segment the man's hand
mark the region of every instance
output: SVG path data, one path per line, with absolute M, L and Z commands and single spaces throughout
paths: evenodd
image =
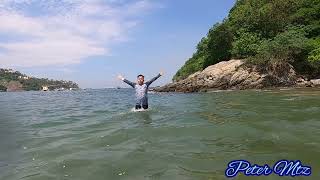
M 161 71 L 158 73 L 162 76 L 164 73 L 165 72 Z
M 124 79 L 125 78 L 121 75 L 118 75 L 118 79 L 123 81 Z

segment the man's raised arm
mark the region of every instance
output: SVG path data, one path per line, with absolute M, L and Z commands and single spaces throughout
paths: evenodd
M 118 78 L 129 85 L 134 88 L 136 83 L 130 81 L 124 78 L 123 76 L 119 75 Z
M 157 76 L 146 82 L 147 87 L 148 86 L 156 80 L 161 76 L 163 75 L 163 72 L 160 72 Z

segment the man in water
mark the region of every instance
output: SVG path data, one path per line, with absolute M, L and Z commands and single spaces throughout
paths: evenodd
M 141 107 L 144 109 L 148 109 L 148 97 L 147 95 L 148 89 L 151 84 L 152 83 L 161 76 L 163 75 L 163 72 L 160 72 L 157 76 L 146 82 L 144 82 L 144 76 L 142 75 L 141 74 L 137 76 L 137 83 L 132 82 L 124 78 L 120 75 L 117 77 L 121 80 L 134 88 L 135 88 L 136 103 L 135 108 L 136 109 L 141 109 Z

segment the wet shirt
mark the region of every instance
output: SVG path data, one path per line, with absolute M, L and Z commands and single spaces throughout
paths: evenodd
M 147 105 L 148 103 L 148 99 L 147 95 L 148 89 L 151 83 L 153 82 L 161 76 L 159 73 L 157 76 L 153 78 L 149 81 L 148 81 L 141 85 L 138 84 L 130 81 L 126 79 L 122 80 L 126 83 L 132 87 L 136 89 L 135 90 L 136 104 L 143 105 Z

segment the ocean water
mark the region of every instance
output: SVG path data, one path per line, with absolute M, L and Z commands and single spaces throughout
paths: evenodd
M 106 180 L 123 179 L 127 180 L 158 179 L 168 180 L 173 179 L 226 179 L 225 171 L 229 162 L 238 159 L 244 159 L 253 164 L 263 165 L 267 164 L 271 166 L 280 159 L 295 160 L 301 160 L 302 164 L 312 167 L 312 175 L 308 177 L 295 177 L 295 179 L 320 179 L 320 89 L 307 89 L 299 90 L 291 89 L 260 91 L 251 90 L 241 91 L 218 91 L 207 93 L 184 94 L 180 93 L 149 93 L 149 100 L 150 110 L 143 112 L 131 112 L 134 102 L 134 91 L 130 89 L 102 89 L 100 90 L 86 90 L 66 92 L 30 92 L 0 93 L 0 180 L 7 180 L 61 180 Z M 293 179 L 289 177 L 280 177 L 274 174 L 269 176 L 249 177 L 240 174 L 233 179 Z

